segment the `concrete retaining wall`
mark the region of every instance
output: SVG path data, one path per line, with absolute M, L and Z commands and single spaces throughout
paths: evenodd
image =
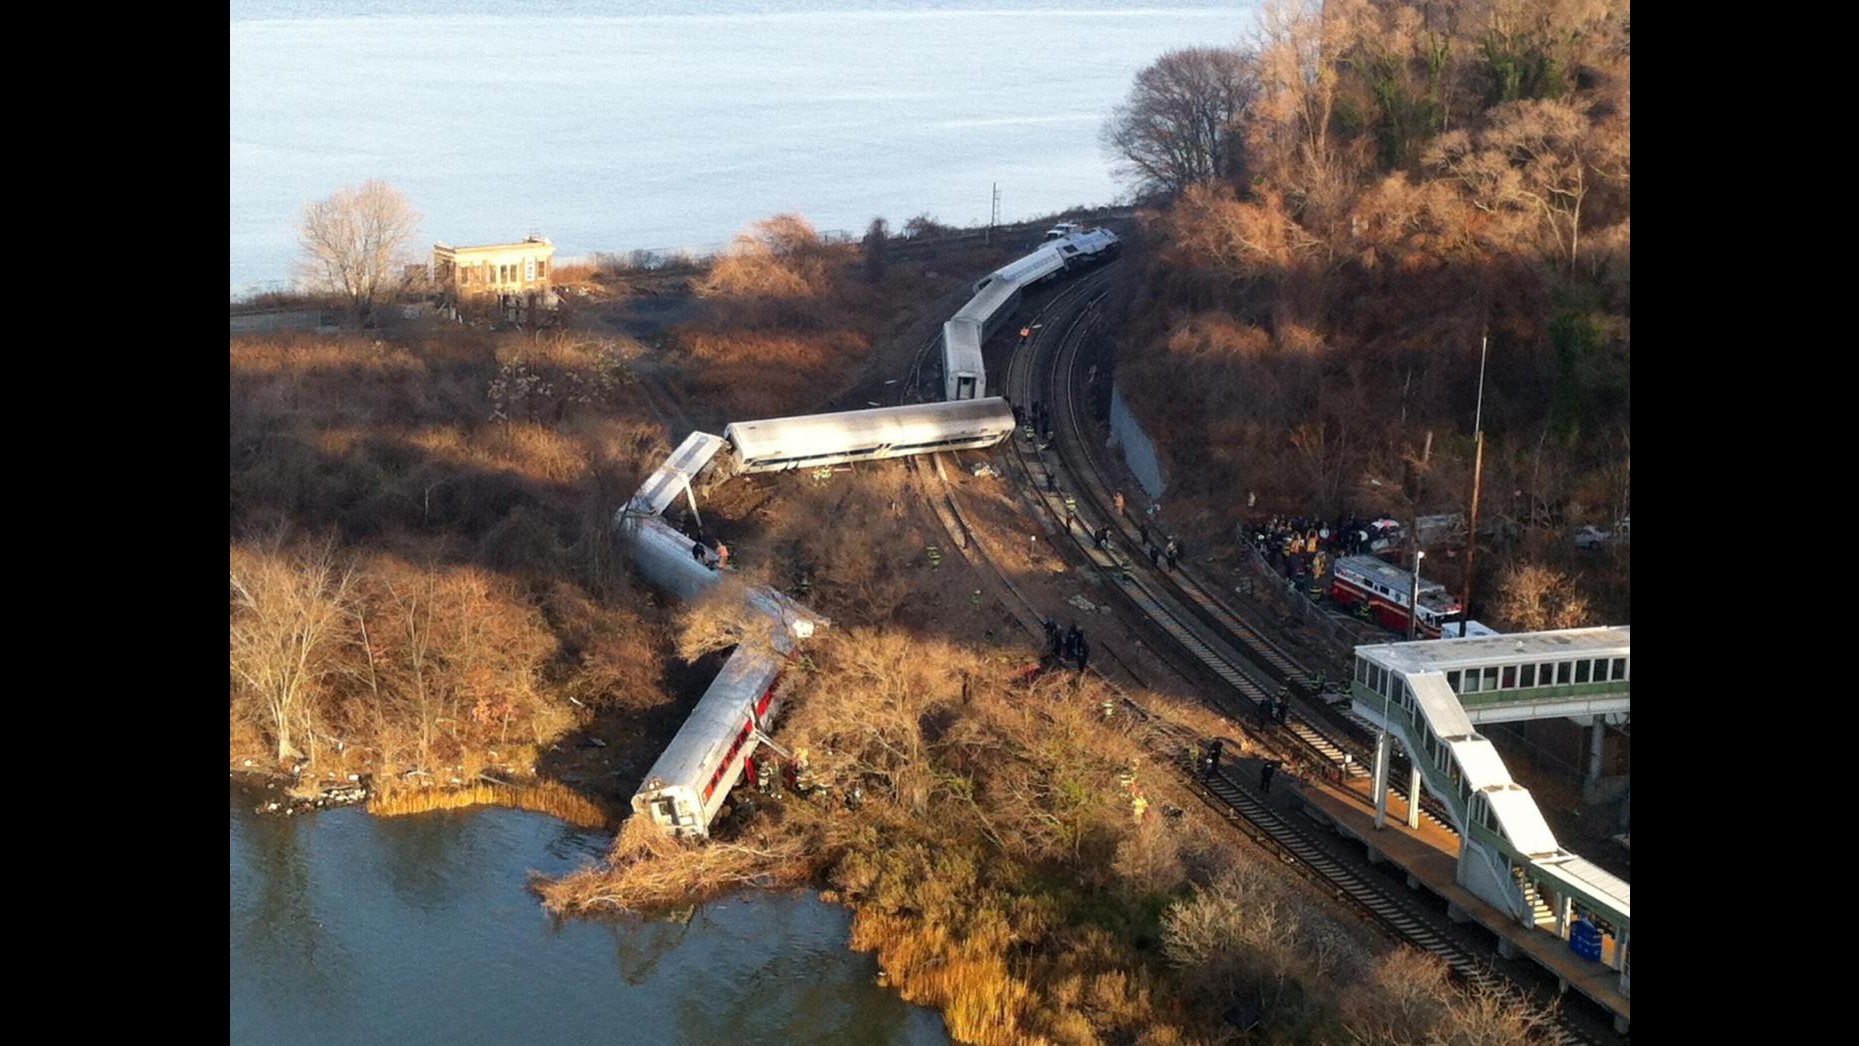
M 1160 499 L 1166 487 L 1164 471 L 1155 445 L 1143 430 L 1122 395 L 1119 387 L 1114 385 L 1110 409 L 1111 445 L 1121 449 L 1124 460 L 1151 499 Z

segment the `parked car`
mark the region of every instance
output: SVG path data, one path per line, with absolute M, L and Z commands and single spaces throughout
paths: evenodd
M 1611 532 L 1591 525 L 1582 527 L 1575 533 L 1574 542 L 1576 548 L 1586 550 L 1594 550 L 1603 547 L 1612 537 Z

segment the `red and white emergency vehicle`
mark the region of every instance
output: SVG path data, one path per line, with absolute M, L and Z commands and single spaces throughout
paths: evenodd
M 1368 554 L 1338 558 L 1333 567 L 1331 595 L 1340 605 L 1351 606 L 1367 603 L 1373 617 L 1385 627 L 1405 633 L 1408 627 L 1412 573 Z M 1443 625 L 1463 618 L 1463 607 L 1444 587 L 1423 577 L 1419 583 L 1417 636 L 1430 639 L 1440 638 Z

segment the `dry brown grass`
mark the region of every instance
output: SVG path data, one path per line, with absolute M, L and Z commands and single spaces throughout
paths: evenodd
M 584 828 L 605 829 L 613 822 L 606 810 L 565 786 L 550 781 L 524 785 L 479 783 L 463 788 L 431 789 L 404 789 L 385 794 L 371 795 L 366 805 L 368 812 L 378 816 L 399 816 L 485 805 L 501 806 L 542 813 Z
M 808 643 L 811 664 L 781 729 L 784 745 L 804 750 L 824 791 L 763 809 L 733 834 L 704 845 L 674 842 L 637 818 L 628 822 L 605 867 L 535 884 L 552 910 L 646 909 L 687 904 L 745 884 L 782 885 L 824 878 L 831 896 L 853 907 L 852 946 L 876 952 L 884 977 L 905 999 L 941 1010 L 955 1040 L 968 1042 L 1202 1042 L 1224 1038 L 1223 1014 L 1241 989 L 1262 991 L 1271 1012 L 1270 1042 L 1343 1041 L 1350 1037 L 1343 1000 L 1388 950 L 1379 937 L 1324 910 L 1320 893 L 1194 816 L 1164 817 L 1162 805 L 1195 806 L 1163 771 L 1154 771 L 1122 723 L 1107 727 L 1097 719 L 1098 684 L 1066 677 L 1016 684 L 1006 663 L 936 640 L 851 627 Z M 1452 1024 L 1478 1007 L 1443 982 L 1427 982 L 1437 1001 L 1432 1028 L 1510 1027 L 1510 1010 Z M 1153 805 L 1149 819 L 1137 824 L 1118 774 L 1132 765 Z M 1380 1019 L 1358 998 L 1352 1021 Z M 840 800 L 856 786 L 865 798 L 855 810 Z
M 939 1008 L 957 1040 L 979 1042 L 1210 1041 L 1239 986 L 1265 993 L 1274 1023 L 1270 1041 L 1333 1041 L 1350 1035 L 1340 1016 L 1351 983 L 1377 962 L 1386 945 L 1321 910 L 1316 892 L 1196 820 L 1159 817 L 1161 803 L 1193 804 L 1152 771 L 1121 723 L 1107 729 L 1096 717 L 1096 684 L 1055 678 L 1030 685 L 1011 683 L 1003 664 L 935 640 L 854 628 L 823 636 L 807 646 L 815 670 L 797 692 L 782 731 L 784 744 L 805 750 L 826 793 L 759 814 L 737 839 L 701 846 L 672 842 L 642 823 L 629 822 L 606 870 L 589 869 L 538 888 L 555 911 L 682 905 L 745 884 L 790 884 L 821 875 L 855 912 L 852 946 L 875 951 L 886 978 L 908 1000 Z M 1133 764 L 1156 812 L 1136 824 L 1117 774 Z M 1436 1026 L 1484 1011 L 1439 983 Z M 1516 1014 L 1500 1007 L 1465 1026 L 1509 1027 Z M 857 785 L 865 803 L 851 811 L 837 799 Z
M 734 842 L 696 842 L 673 839 L 642 818 L 627 818 L 604 866 L 579 870 L 557 879 L 537 878 L 531 882 L 547 909 L 559 913 L 657 910 L 707 900 L 742 886 L 779 887 L 801 884 L 817 872 L 826 855 L 808 846 L 810 839 L 795 831 Z
M 340 626 L 315 651 L 319 667 L 288 741 L 320 769 L 375 773 L 383 780 L 411 770 L 465 780 L 492 762 L 527 772 L 536 751 L 604 706 L 643 708 L 665 701 L 658 679 L 664 646 L 657 616 L 643 612 L 612 549 L 609 530 L 614 509 L 668 447 L 625 370 L 626 344 L 569 334 L 498 336 L 464 329 L 393 337 L 278 335 L 231 341 L 231 508 L 234 563 L 301 572 L 298 553 L 312 535 L 330 536 L 354 585 L 341 602 Z M 279 738 L 252 688 L 235 683 L 232 693 L 234 756 L 275 765 Z

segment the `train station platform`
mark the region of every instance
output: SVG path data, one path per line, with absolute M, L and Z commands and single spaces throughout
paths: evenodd
M 1455 833 L 1423 820 L 1419 828 L 1408 828 L 1404 797 L 1396 793 L 1388 795 L 1389 820 L 1377 830 L 1368 782 L 1358 779 L 1349 786 L 1320 781 L 1285 781 L 1284 794 L 1311 818 L 1332 826 L 1343 836 L 1364 844 L 1371 862 L 1386 861 L 1404 870 L 1409 888 L 1426 890 L 1447 901 L 1449 917 L 1458 922 L 1476 922 L 1498 938 L 1498 954 L 1508 959 L 1524 955 L 1555 976 L 1562 991 L 1574 990 L 1612 1014 L 1616 1029 L 1624 1033 L 1630 1028 L 1631 999 L 1620 991 L 1613 937 L 1605 937 L 1600 961 L 1586 960 L 1572 952 L 1567 941 L 1550 931 L 1521 925 L 1517 920 L 1461 886 L 1457 881 L 1460 840 Z
M 1376 686 L 1370 675 L 1377 667 L 1394 676 L 1441 673 L 1472 725 L 1563 717 L 1586 721 L 1595 716 L 1618 716 L 1630 713 L 1631 662 L 1630 625 L 1561 630 L 1437 641 L 1374 644 L 1357 648 L 1357 681 L 1373 692 L 1390 694 L 1387 686 Z

